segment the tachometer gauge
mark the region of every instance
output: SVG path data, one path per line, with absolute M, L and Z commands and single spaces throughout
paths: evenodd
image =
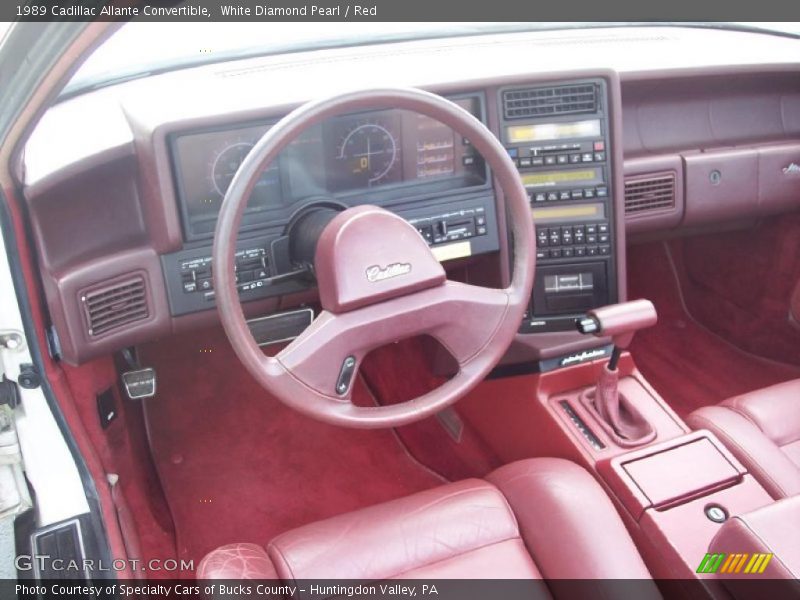
M 237 142 L 227 146 L 219 152 L 214 161 L 212 167 L 212 182 L 215 190 L 224 198 L 233 178 L 247 155 L 252 149 L 254 144 L 246 142 Z
M 367 122 L 357 125 L 348 131 L 342 140 L 338 149 L 338 158 L 342 168 L 346 173 L 346 178 L 365 186 L 371 186 L 381 182 L 391 171 L 398 158 L 398 144 L 390 132 L 381 125 Z

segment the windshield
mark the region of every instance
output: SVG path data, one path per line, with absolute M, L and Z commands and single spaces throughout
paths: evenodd
M 63 91 L 62 96 L 70 96 L 113 83 L 173 69 L 232 59 L 307 50 L 408 40 L 506 32 L 572 28 L 671 25 L 667 23 L 442 23 L 401 23 L 343 22 L 334 24 L 309 22 L 253 23 L 188 23 L 131 22 L 124 25 L 84 63 Z M 680 23 L 681 26 L 757 29 L 784 35 L 800 35 L 800 23 Z

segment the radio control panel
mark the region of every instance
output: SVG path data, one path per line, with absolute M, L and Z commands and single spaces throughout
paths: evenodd
M 616 302 L 617 290 L 610 124 L 607 86 L 604 79 L 598 78 L 542 85 L 502 88 L 499 93 L 501 139 L 515 164 L 528 194 L 536 230 L 537 248 L 537 271 L 531 303 L 520 328 L 521 333 L 572 330 L 574 318 L 595 307 Z

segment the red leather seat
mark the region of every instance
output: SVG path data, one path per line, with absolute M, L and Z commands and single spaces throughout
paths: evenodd
M 715 433 L 720 439 L 775 499 L 800 494 L 800 380 L 794 380 L 728 399 L 717 406 L 701 408 L 687 417 L 688 424 L 695 429 L 708 429 Z
M 521 578 L 576 579 L 645 579 L 636 596 L 660 598 L 648 571 L 609 498 L 585 470 L 567 460 L 542 458 L 521 461 L 501 467 L 484 480 L 472 479 L 450 484 L 386 503 L 307 525 L 280 535 L 264 547 L 254 544 L 234 544 L 217 549 L 203 559 L 198 569 L 198 578 L 279 578 L 285 580 L 311 579 L 470 578 L 517 579 Z

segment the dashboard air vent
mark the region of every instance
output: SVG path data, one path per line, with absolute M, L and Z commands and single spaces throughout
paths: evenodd
M 596 84 L 576 84 L 563 86 L 510 90 L 504 91 L 502 95 L 504 114 L 506 119 L 515 119 L 556 115 L 564 115 L 596 112 L 598 107 L 597 88 Z
M 675 208 L 675 174 L 670 172 L 632 176 L 625 179 L 625 214 L 634 214 L 654 210 L 661 210 Z
M 149 314 L 145 283 L 143 276 L 134 276 L 108 285 L 99 286 L 83 292 L 81 297 L 90 336 L 96 337 L 137 321 L 147 318 Z

